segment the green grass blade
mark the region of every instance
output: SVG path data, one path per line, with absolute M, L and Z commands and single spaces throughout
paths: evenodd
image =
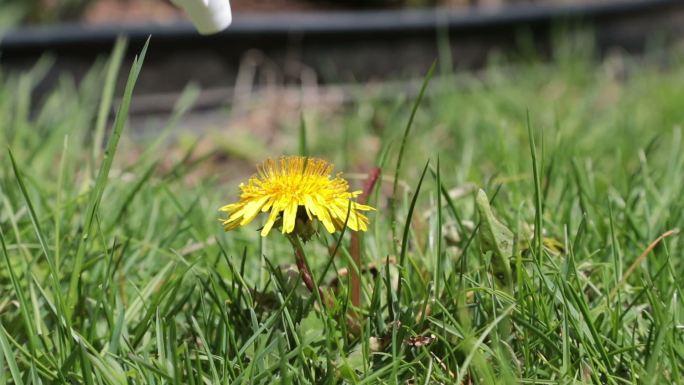
M 415 100 L 407 123 L 402 137 L 395 170 L 392 191 L 392 198 L 390 206 L 390 214 L 393 239 L 396 239 L 395 235 L 396 223 L 395 212 L 396 208 L 397 194 L 399 179 L 401 176 L 402 161 L 403 161 L 405 149 L 415 116 L 418 109 L 424 96 L 425 91 L 433 75 L 436 65 L 436 61 L 432 63 L 432 64 L 423 80 L 418 96 Z
M 303 112 L 300 116 L 300 122 L 298 132 L 298 141 L 299 147 L 298 151 L 299 155 L 307 157 L 309 154 L 307 143 L 307 127 Z
M 120 138 L 127 121 L 129 109 L 135 85 L 143 64 L 149 43 L 149 38 L 143 48 L 139 56 L 135 59 L 131 68 L 121 104 L 115 119 L 112 133 L 105 152 L 103 161 L 90 196 L 82 233 L 80 237 L 79 242 L 69 283 L 69 288 L 67 298 L 67 318 L 71 318 L 77 301 L 77 292 L 78 284 L 83 266 L 83 261 L 85 254 L 87 240 L 92 236 L 91 231 L 93 220 L 100 204 L 105 187 L 108 181 L 109 174 Z
M 13 352 L 11 348 L 7 339 L 7 330 L 0 324 L 0 348 L 4 357 L 4 359 L 8 366 L 15 385 L 24 385 L 23 379 Z
M 399 267 L 404 269 L 408 267 L 405 263 L 408 249 L 409 236 L 413 214 L 424 178 L 429 165 L 429 160 L 423 170 L 410 205 L 405 224 L 402 239 L 401 250 L 399 260 Z M 397 300 L 401 302 L 402 279 L 399 279 L 397 289 Z
M 102 90 L 93 139 L 93 155 L 92 159 L 93 165 L 99 158 L 102 150 L 106 124 L 109 116 L 116 85 L 117 76 L 119 72 L 127 45 L 126 39 L 119 37 L 115 44 L 108 64 L 104 85 Z
M 22 175 L 17 165 L 12 151 L 8 149 L 8 152 L 16 179 L 29 211 L 30 216 L 33 229 L 39 242 L 42 252 L 45 257 L 48 264 L 50 281 L 57 306 L 61 313 L 64 314 L 65 307 L 60 284 L 60 278 L 58 269 L 53 260 L 47 244 L 47 239 L 40 226 L 40 220 L 36 213 L 23 179 Z M 64 326 L 68 329 L 70 324 L 66 317 Z

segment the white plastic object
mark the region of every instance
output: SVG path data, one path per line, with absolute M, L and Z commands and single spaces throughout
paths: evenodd
M 172 0 L 172 2 L 186 11 L 199 33 L 205 35 L 219 32 L 228 27 L 232 21 L 232 15 L 229 0 Z

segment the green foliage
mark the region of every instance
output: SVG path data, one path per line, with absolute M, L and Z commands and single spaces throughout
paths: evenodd
M 684 225 L 684 156 L 681 126 L 684 122 L 684 61 L 673 55 L 666 70 L 618 56 L 597 64 L 574 46 L 563 46 L 552 63 L 529 62 L 526 66 L 494 65 L 476 76 L 466 74 L 434 78 L 414 114 L 411 109 L 416 97 L 377 98 L 369 94 L 340 110 L 306 110 L 306 126 L 301 116 L 278 127 L 279 142 L 256 134 L 234 135 L 224 148 L 218 139 L 207 153 L 200 144 L 185 147 L 172 131 L 196 94 L 190 88 L 162 132 L 127 131 L 126 111 L 141 62 L 133 63 L 128 88 L 114 92 L 111 73 L 119 68 L 120 45 L 109 63 L 99 63 L 78 86 L 66 78 L 38 105 L 30 97 L 50 63 L 42 62 L 26 74 L 0 74 L 0 256 L 0 384 L 288 384 L 463 383 L 484 384 L 533 383 L 573 384 L 684 383 L 684 346 L 682 284 L 684 266 L 681 235 L 665 237 L 623 282 L 629 267 L 659 235 Z M 347 277 L 340 277 L 334 306 L 326 307 L 297 284 L 292 255 L 285 239 L 258 237 L 258 224 L 224 234 L 216 210 L 237 193 L 238 177 L 222 170 L 238 166 L 244 176 L 253 173 L 251 151 L 239 153 L 248 163 L 232 157 L 241 140 L 272 155 L 301 152 L 334 160 L 350 160 L 349 172 L 380 165 L 384 175 L 369 202 L 378 209 L 361 244 L 363 263 L 375 262 L 373 273 L 362 274 L 364 308 L 351 310 Z M 351 260 L 347 238 L 320 233 L 304 246 L 315 279 L 326 284 Z M 393 219 L 388 208 L 402 140 L 403 148 Z M 510 272 L 510 284 L 503 291 L 496 279 L 498 271 Z M 117 118 L 111 127 L 106 118 L 122 91 Z M 392 237 L 393 222 L 403 230 L 401 240 Z M 210 139 L 226 137 L 224 131 L 201 134 Z M 405 135 L 408 118 L 413 119 L 410 135 Z
M 511 263 L 513 258 L 514 242 L 515 237 L 511 230 L 499 221 L 493 214 L 487 195 L 483 190 L 478 190 L 475 200 L 480 219 L 478 230 L 482 251 L 491 253 L 491 262 L 493 275 L 501 285 L 510 291 L 512 287 Z

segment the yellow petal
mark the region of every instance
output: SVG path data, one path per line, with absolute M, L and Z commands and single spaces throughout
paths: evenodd
M 227 231 L 233 230 L 239 226 L 239 221 L 233 221 L 225 220 L 227 221 L 223 221 L 224 230 Z
M 244 209 L 243 218 L 239 225 L 245 225 L 252 221 L 260 211 L 261 208 L 264 204 L 269 198 L 269 196 L 265 196 L 258 199 L 259 200 L 252 201 L 247 204 Z
M 283 224 L 282 233 L 291 233 L 294 229 L 296 220 L 297 208 L 297 201 L 291 201 L 284 211 L 283 218 Z
M 307 210 L 307 212 L 311 212 L 314 216 L 318 216 L 318 207 L 311 197 L 310 195 L 306 195 L 304 200 L 305 202 L 304 203 Z
M 323 224 L 327 231 L 331 234 L 335 232 L 335 227 L 330 217 L 327 209 L 322 207 L 319 211 L 317 216 L 319 219 Z
M 229 204 L 224 206 L 219 209 L 219 211 L 226 212 L 231 212 L 235 210 L 240 204 L 241 203 L 232 203 L 234 204 Z
M 355 202 L 354 201 L 353 206 L 355 210 L 368 211 L 375 211 L 375 208 L 374 208 L 370 206 L 361 204 Z
M 262 227 L 261 236 L 263 237 L 267 236 L 275 222 L 279 213 L 280 212 L 273 210 L 270 214 L 268 219 L 263 228 Z

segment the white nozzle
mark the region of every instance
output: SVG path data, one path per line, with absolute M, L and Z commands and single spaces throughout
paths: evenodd
M 173 3 L 184 9 L 197 29 L 200 34 L 210 34 L 219 32 L 229 26 L 232 21 L 232 15 L 229 0 L 172 0 Z

